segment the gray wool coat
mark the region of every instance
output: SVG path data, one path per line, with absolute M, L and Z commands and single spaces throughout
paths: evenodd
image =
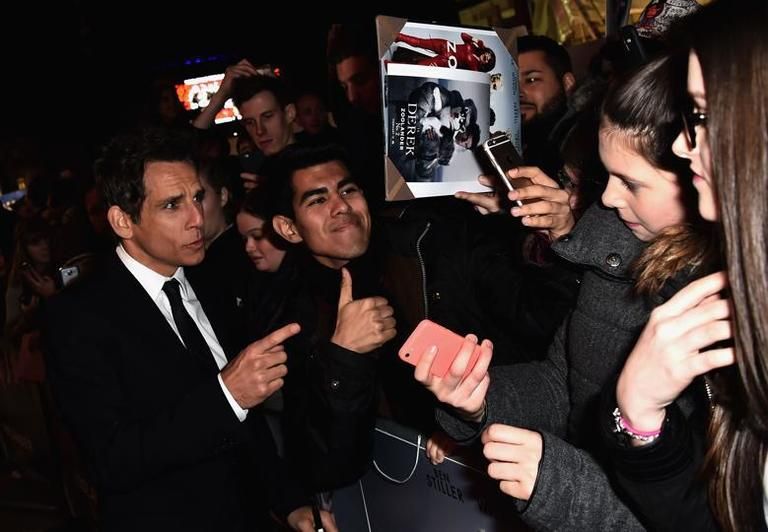
M 575 308 L 560 327 L 543 361 L 491 368 L 491 384 L 487 396 L 487 422 L 482 426 L 467 423 L 451 415 L 450 410 L 438 410 L 436 417 L 448 434 L 460 441 L 473 440 L 488 424 L 501 423 L 539 431 L 543 437 L 543 453 L 533 494 L 529 502 L 516 501 L 522 517 L 532 528 L 547 530 L 643 530 L 642 525 L 616 495 L 601 465 L 593 455 L 599 440 L 599 400 L 602 389 L 620 370 L 649 316 L 650 309 L 643 298 L 634 295 L 628 267 L 645 247 L 618 218 L 615 212 L 596 204 L 588 209 L 572 232 L 553 245 L 555 252 L 565 259 L 586 268 Z

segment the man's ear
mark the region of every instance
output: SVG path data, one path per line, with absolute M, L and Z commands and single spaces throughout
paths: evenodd
M 222 187 L 220 193 L 220 204 L 222 208 L 226 206 L 229 201 L 230 197 L 230 193 L 228 189 L 226 187 Z
M 303 241 L 303 239 L 298 232 L 293 220 L 283 215 L 275 215 L 272 220 L 272 225 L 276 233 L 289 242 L 293 244 L 297 244 Z
M 285 106 L 284 110 L 286 117 L 287 122 L 292 124 L 295 120 L 296 114 L 296 109 L 295 104 L 291 103 Z
M 568 72 L 563 75 L 562 81 L 566 94 L 570 94 L 571 90 L 572 90 L 576 83 L 576 78 L 572 72 Z
M 131 238 L 133 233 L 133 222 L 128 214 L 124 212 L 121 208 L 116 205 L 112 205 L 108 210 L 107 214 L 107 218 L 113 231 L 115 232 L 120 239 L 127 240 Z

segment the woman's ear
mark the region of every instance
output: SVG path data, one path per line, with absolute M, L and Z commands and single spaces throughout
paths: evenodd
M 116 205 L 112 205 L 107 212 L 107 218 L 113 231 L 115 232 L 120 239 L 127 240 L 131 238 L 133 233 L 132 229 L 134 224 L 129 215 L 119 207 Z
M 283 215 L 275 215 L 272 220 L 272 224 L 273 228 L 278 235 L 290 243 L 295 244 L 302 242 L 303 239 L 297 230 L 293 220 Z

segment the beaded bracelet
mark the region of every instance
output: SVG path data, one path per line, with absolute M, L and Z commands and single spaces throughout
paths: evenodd
M 661 427 L 654 431 L 641 431 L 636 429 L 629 424 L 626 419 L 622 417 L 621 413 L 618 407 L 612 412 L 615 424 L 614 433 L 622 433 L 633 439 L 645 442 L 647 443 L 656 440 L 660 435 L 662 431 Z

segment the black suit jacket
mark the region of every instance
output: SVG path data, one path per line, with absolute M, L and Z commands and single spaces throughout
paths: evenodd
M 267 505 L 284 514 L 304 503 L 280 469 L 270 432 L 257 409 L 252 409 L 242 424 L 226 401 L 213 368 L 205 369 L 189 354 L 147 293 L 116 256 L 100 275 L 53 298 L 47 309 L 47 351 L 49 376 L 58 405 L 81 446 L 98 490 L 106 530 L 258 530 Z M 242 335 L 237 329 L 238 321 L 228 319 L 233 309 L 229 302 L 195 286 L 195 291 L 228 358 L 239 352 Z

